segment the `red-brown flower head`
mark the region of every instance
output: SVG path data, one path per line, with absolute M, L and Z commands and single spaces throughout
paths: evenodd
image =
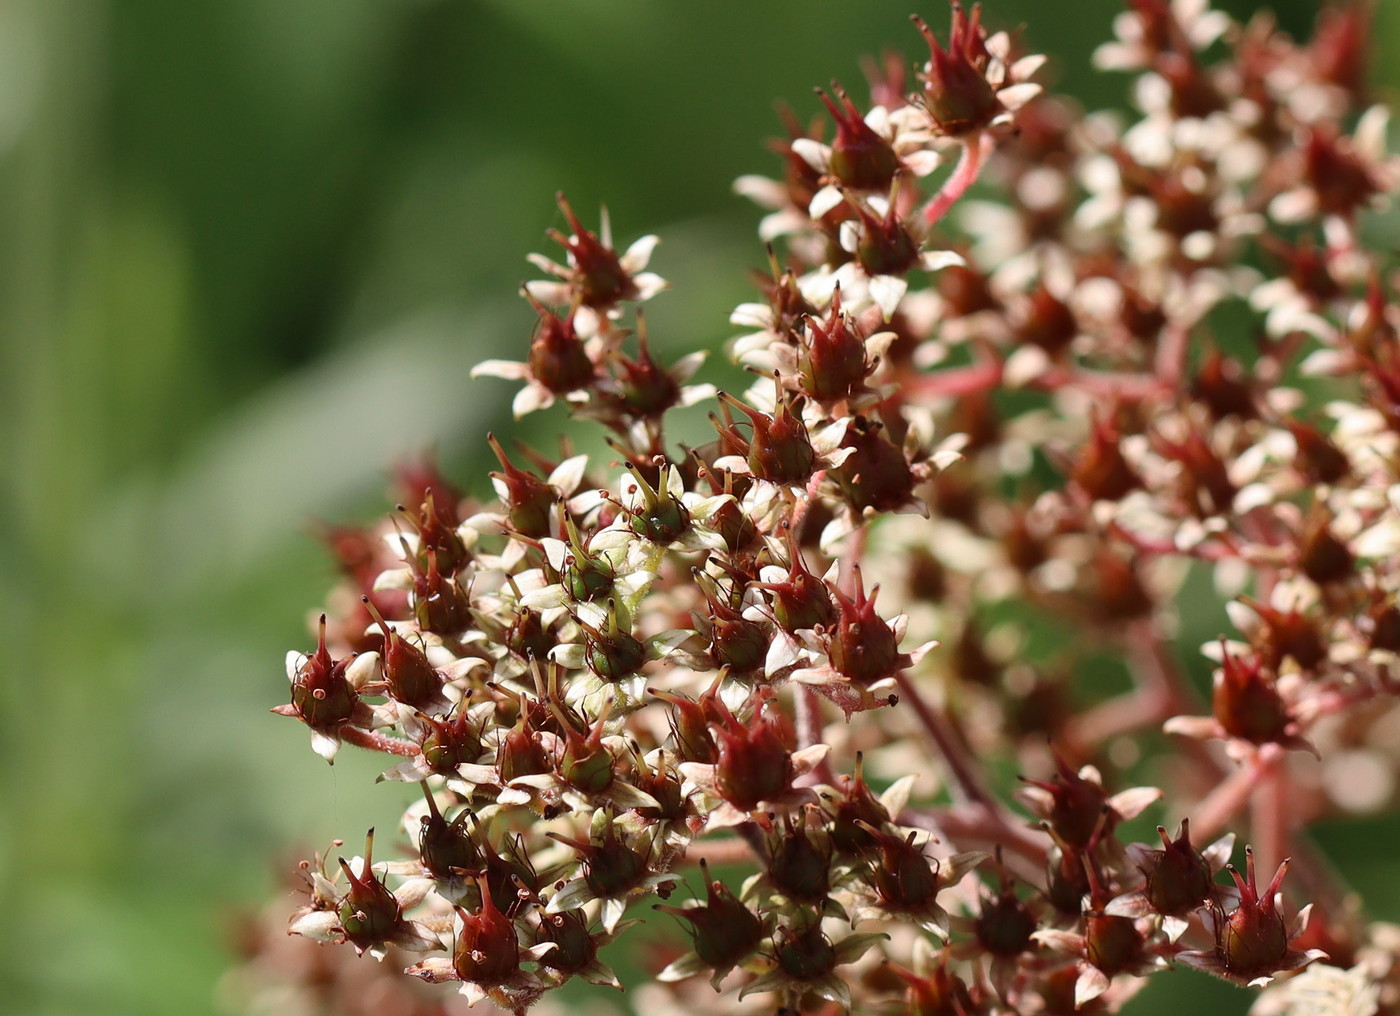
M 946 135 L 963 135 L 985 127 L 1003 110 L 985 74 L 990 58 L 985 45 L 986 33 L 981 24 L 980 5 L 974 5 L 971 16 L 967 16 L 961 5 L 955 2 L 952 6 L 952 19 L 947 49 L 941 45 L 926 22 L 916 16 L 913 20 L 930 47 L 930 59 L 921 76 L 924 83 L 922 99 L 936 129 Z

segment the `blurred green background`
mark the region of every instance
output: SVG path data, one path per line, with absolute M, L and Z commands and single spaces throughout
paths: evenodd
M 272 892 L 271 860 L 292 845 L 320 844 L 396 817 L 395 791 L 372 792 L 373 765 L 347 752 L 332 770 L 311 755 L 304 730 L 266 711 L 286 698 L 282 654 L 308 645 L 305 622 L 332 576 L 308 524 L 379 513 L 389 465 L 435 442 L 451 476 L 480 490 L 486 427 L 508 430 L 510 385 L 466 378 L 475 361 L 522 352 L 534 315 L 513 293 L 535 271 L 522 260 L 560 220 L 552 195 L 563 188 L 589 223 L 606 201 L 620 239 L 661 232 L 655 267 L 675 285 L 650 310 L 653 344 L 672 353 L 726 339 L 728 309 L 748 295 L 743 268 L 761 262 L 756 210 L 730 193 L 734 176 L 777 168 L 761 141 L 776 132 L 775 98 L 812 113 L 811 88 L 837 78 L 859 91 L 859 56 L 894 46 L 915 57 L 922 47 L 900 2 L 671 4 L 648 0 L 553 4 L 509 0 L 0 0 L 0 423 L 7 462 L 0 476 L 0 615 L 6 619 L 0 832 L 0 1010 L 21 1015 L 213 1013 L 228 915 Z M 1091 71 L 1087 54 L 1108 34 L 1114 0 L 996 0 L 990 21 L 1026 25 L 1031 46 L 1056 56 L 1051 75 L 1090 104 L 1119 102 L 1125 83 Z M 1190 988 L 1210 1011 L 1240 1011 L 1234 991 L 1179 973 L 1131 1011 L 1145 1014 L 1172 989 Z M 1396 52 L 1399 13 L 1383 0 L 1377 52 Z M 1280 10 L 1285 25 L 1305 33 L 1316 5 L 1302 0 Z M 947 21 L 938 1 L 922 11 L 939 28 Z

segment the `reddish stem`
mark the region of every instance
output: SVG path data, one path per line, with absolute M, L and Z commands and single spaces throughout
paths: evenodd
M 951 777 L 950 790 L 955 800 L 964 803 L 980 805 L 992 815 L 1000 815 L 1000 806 L 996 799 L 987 789 L 973 768 L 967 752 L 960 739 L 943 717 L 926 702 L 906 671 L 902 671 L 895 677 L 900 693 L 900 703 L 912 709 L 937 754 L 943 759 Z
M 422 751 L 417 743 L 392 737 L 346 724 L 337 731 L 345 742 L 361 748 L 392 754 L 408 758 L 416 757 Z
M 965 141 L 960 159 L 952 174 L 947 178 L 939 191 L 924 208 L 923 213 L 927 225 L 931 227 L 939 222 L 953 204 L 960 199 L 978 178 L 986 158 L 994 146 L 994 140 L 990 134 L 985 132 L 969 138 Z
M 929 398 L 958 397 L 994 389 L 1001 384 L 1003 375 L 1003 364 L 996 360 L 987 360 L 974 364 L 915 376 L 908 381 L 909 394 Z

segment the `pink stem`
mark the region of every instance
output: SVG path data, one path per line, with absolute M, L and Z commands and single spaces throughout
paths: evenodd
M 822 721 L 820 701 L 816 693 L 809 685 L 797 684 L 794 702 L 796 731 L 800 748 L 807 748 L 822 742 Z M 833 779 L 828 755 L 801 782 L 808 785 L 820 783 L 831 784 Z
M 896 678 L 900 693 L 900 704 L 911 708 L 938 755 L 943 759 L 951 777 L 950 790 L 955 800 L 963 803 L 980 805 L 992 815 L 1000 815 L 1000 804 L 986 788 L 972 767 L 966 751 L 957 735 L 942 716 L 925 701 L 906 671 L 901 671 Z
M 1240 768 L 1217 785 L 1215 789 L 1192 810 L 1190 815 L 1192 836 L 1200 842 L 1207 842 L 1219 836 L 1248 801 L 1258 777 L 1257 769 L 1251 765 Z
M 1154 366 L 1157 379 L 1164 388 L 1174 391 L 1180 384 L 1184 375 L 1189 342 L 1189 329 L 1178 323 L 1171 323 L 1165 327 L 1158 348 Z
M 1056 369 L 1046 372 L 1034 381 L 1035 386 L 1043 389 L 1052 390 L 1069 385 L 1080 388 L 1089 393 L 1110 398 L 1119 398 L 1131 401 L 1140 401 L 1170 395 L 1170 389 L 1158 376 L 1126 373 L 1119 374 L 1082 369 Z
M 1250 801 L 1250 832 L 1257 865 L 1261 871 L 1271 872 L 1290 854 L 1291 810 L 1289 781 L 1282 750 L 1276 745 L 1265 745 L 1260 748 L 1257 765 L 1259 777 Z M 1264 753 L 1266 749 L 1275 749 L 1267 757 Z
M 979 177 L 985 159 L 995 145 L 992 136 L 985 132 L 965 141 L 959 162 L 940 190 L 925 207 L 923 213 L 926 222 L 930 227 L 938 223 L 952 205 L 959 200 Z
M 991 390 L 1001 384 L 1003 373 L 1002 364 L 994 359 L 975 364 L 919 375 L 908 381 L 909 392 L 928 398 L 955 397 Z
M 355 746 L 410 758 L 417 756 L 421 750 L 419 744 L 348 725 L 344 725 L 337 730 L 343 741 Z

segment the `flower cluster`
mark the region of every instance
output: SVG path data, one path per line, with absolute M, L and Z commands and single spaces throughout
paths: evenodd
M 308 862 L 309 897 L 291 931 L 382 957 L 390 946 L 424 953 L 406 972 L 518 1013 L 573 978 L 620 986 L 600 950 L 653 910 L 675 919 L 690 949 L 641 953 L 656 975 L 638 1011 L 1010 1014 L 1116 1011 L 1152 972 L 1180 963 L 1266 990 L 1261 1008 L 1298 1012 L 1291 972 L 1352 989 L 1358 1012 L 1400 1011 L 1395 938 L 1367 925 L 1297 829 L 1319 817 L 1389 805 L 1399 776 L 1393 672 L 1400 636 L 1400 317 L 1391 266 L 1364 245 L 1363 219 L 1400 184 L 1400 163 L 1385 153 L 1385 109 L 1364 106 L 1364 5 L 1328 8 L 1311 43 L 1292 42 L 1264 14 L 1239 25 L 1201 0 L 1133 0 L 1097 63 L 1133 75 L 1134 116 L 1086 115 L 1032 80 L 1044 60 L 955 3 L 946 38 L 915 18 L 930 55 L 912 74 L 894 57 L 871 67 L 868 104 L 838 84 L 817 94 L 833 128 L 789 126 L 781 179 L 742 178 L 736 189 L 763 205 L 769 267 L 757 299 L 734 310 L 731 354 L 755 379 L 742 393 L 691 383 L 703 357 L 655 360 L 640 307 L 668 285 L 646 269 L 656 238 L 616 249 L 606 219 L 595 234 L 561 196 L 560 258 L 531 257 L 551 278 L 524 286 L 537 321 L 523 362 L 487 361 L 475 373 L 519 381 L 517 416 L 562 402 L 572 418 L 600 423 L 616 459 L 509 450 L 493 436 L 495 502 L 466 499 L 428 462 L 400 470 L 397 514 L 378 526 L 328 534 L 345 570 L 309 653 L 289 655 L 290 702 L 275 711 L 301 720 L 328 761 L 344 743 L 386 755 L 385 781 L 421 785 L 403 820 L 407 859 Z M 1172 643 L 1185 587 L 1196 599 L 1213 584 L 1232 632 L 1204 649 L 1218 669 L 1204 700 L 1183 672 Z M 708 401 L 714 439 L 691 448 L 668 438 L 670 410 Z M 1248 832 L 1243 874 L 1231 863 L 1237 823 Z M 1011 795 L 994 776 L 1019 769 L 1023 786 Z M 1117 789 L 1145 770 L 1162 788 Z M 1165 822 L 1142 843 L 1145 813 Z M 1312 900 L 1289 897 L 1288 870 Z M 963 198 L 982 183 L 998 201 Z

